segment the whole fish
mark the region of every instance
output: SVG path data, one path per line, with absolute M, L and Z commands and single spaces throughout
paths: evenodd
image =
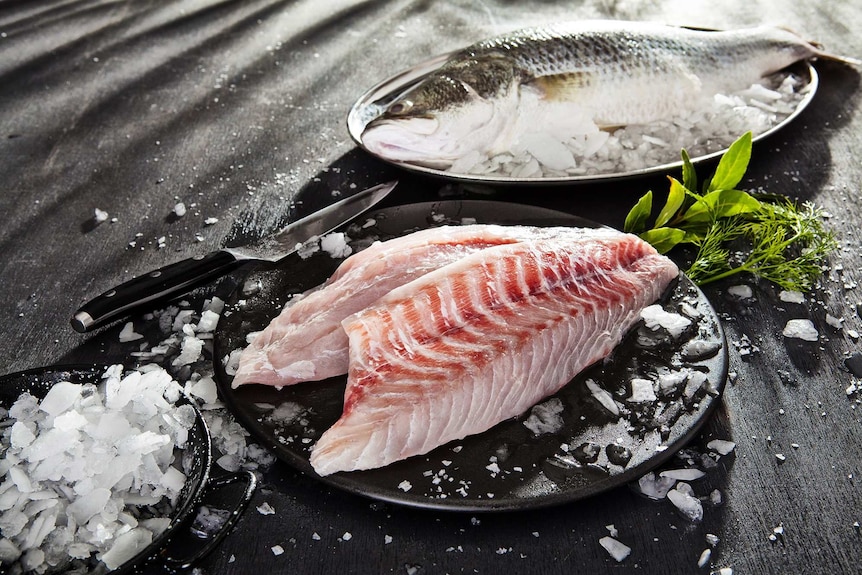
M 541 131 L 564 139 L 577 134 L 633 124 L 645 124 L 674 116 L 680 109 L 693 109 L 715 94 L 742 90 L 798 61 L 825 57 L 858 64 L 856 60 L 829 55 L 789 30 L 770 26 L 724 31 L 709 31 L 642 22 L 612 21 L 581 21 L 527 29 L 482 41 L 455 53 L 440 67 L 396 99 L 363 130 L 362 142 L 368 150 L 388 159 L 445 168 L 474 150 L 489 156 L 509 151 L 524 134 Z

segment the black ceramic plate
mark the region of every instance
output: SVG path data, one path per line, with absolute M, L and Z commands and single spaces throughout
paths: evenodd
M 702 316 L 680 340 L 672 343 L 642 327 L 634 330 L 609 359 L 584 371 L 555 396 L 563 404 L 561 429 L 536 436 L 524 423 L 529 414 L 503 422 L 483 433 L 444 445 L 426 455 L 418 456 L 375 470 L 334 474 L 320 479 L 326 483 L 357 494 L 418 507 L 460 510 L 512 510 L 539 507 L 580 499 L 632 481 L 669 458 L 690 440 L 718 402 L 727 374 L 726 343 L 717 316 L 704 296 L 686 277 L 681 277 L 663 304 L 667 310 L 678 311 L 681 306 Z M 234 390 L 222 361 L 215 362 L 220 393 L 239 420 L 278 457 L 308 475 L 317 477 L 308 461 L 310 447 L 340 415 L 346 376 L 277 389 L 260 385 L 246 385 Z M 265 327 L 291 295 L 321 284 L 341 262 L 325 254 L 303 260 L 297 258 L 274 270 L 252 273 L 245 284 L 260 286 L 255 293 L 239 291 L 232 297 L 219 324 L 215 339 L 217 359 L 245 346 L 246 336 Z M 435 225 L 476 220 L 481 223 L 588 226 L 598 225 L 567 214 L 529 206 L 489 201 L 445 201 L 386 208 L 347 230 L 350 238 L 373 237 L 385 239 Z M 679 391 L 659 400 L 638 406 L 627 402 L 632 377 L 654 378 L 670 366 L 682 366 L 705 375 L 702 386 L 689 397 Z M 700 360 L 682 360 L 679 352 L 682 344 L 690 338 L 712 342 L 714 349 Z M 603 407 L 584 381 L 588 380 L 608 392 L 622 409 L 619 418 Z M 273 414 L 279 408 L 301 410 L 302 415 L 292 425 L 281 425 Z

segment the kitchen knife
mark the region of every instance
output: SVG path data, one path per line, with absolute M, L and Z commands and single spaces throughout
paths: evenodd
M 370 188 L 345 198 L 288 225 L 276 233 L 240 247 L 224 248 L 206 255 L 189 258 L 137 277 L 114 288 L 87 302 L 76 312 L 71 321 L 72 327 L 77 331 L 83 333 L 128 313 L 132 309 L 147 303 L 180 295 L 217 277 L 224 275 L 245 263 L 253 261 L 274 264 L 297 251 L 298 247 L 315 236 L 323 236 L 360 215 L 382 200 L 398 183 L 393 181 Z

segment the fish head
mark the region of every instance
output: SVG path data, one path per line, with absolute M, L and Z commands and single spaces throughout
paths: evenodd
M 472 151 L 487 152 L 506 125 L 506 114 L 513 115 L 512 96 L 515 83 L 512 68 L 473 58 L 455 65 L 448 65 L 424 78 L 421 82 L 393 100 L 382 113 L 365 127 L 362 136 L 363 145 L 371 152 L 390 160 L 415 163 L 436 168 L 445 168 Z

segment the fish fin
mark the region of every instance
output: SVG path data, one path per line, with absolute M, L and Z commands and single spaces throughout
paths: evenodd
M 537 90 L 544 99 L 558 101 L 571 101 L 575 99 L 579 90 L 591 84 L 592 80 L 592 75 L 587 72 L 567 72 L 569 73 L 554 74 L 537 77 L 524 84 L 530 86 Z

